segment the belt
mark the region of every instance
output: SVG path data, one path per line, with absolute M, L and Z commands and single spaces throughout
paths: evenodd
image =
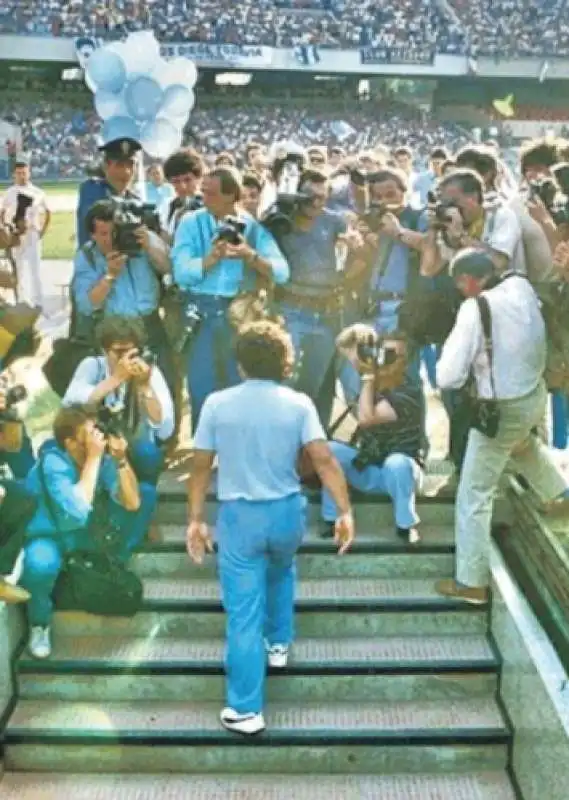
M 400 301 L 404 299 L 406 295 L 402 293 L 391 292 L 381 291 L 373 292 L 371 294 L 371 300 L 376 303 L 380 303 L 386 301 Z
M 341 294 L 335 291 L 329 292 L 322 296 L 312 296 L 299 294 L 282 289 L 278 293 L 277 297 L 278 301 L 302 308 L 319 312 L 336 311 L 341 301 Z

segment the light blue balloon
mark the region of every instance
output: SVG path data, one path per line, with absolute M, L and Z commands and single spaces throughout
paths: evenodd
M 108 119 L 104 124 L 102 132 L 102 138 L 104 143 L 124 138 L 130 138 L 139 141 L 140 135 L 139 126 L 136 121 L 129 117 L 121 116 L 116 116 Z
M 94 98 L 95 109 L 98 115 L 102 120 L 106 120 L 112 117 L 123 117 L 128 116 L 123 92 L 118 94 L 102 90 L 98 90 Z
M 174 85 L 169 87 L 165 90 L 162 105 L 160 110 L 162 115 L 169 118 L 184 118 L 193 109 L 195 102 L 195 97 L 193 91 L 182 85 Z
M 139 140 L 146 153 L 153 158 L 165 159 L 181 145 L 182 139 L 182 129 L 167 119 L 159 118 L 143 125 Z
M 145 121 L 154 119 L 159 111 L 163 98 L 163 91 L 159 83 L 152 78 L 147 76 L 137 76 L 130 80 L 127 85 L 125 91 L 125 99 L 127 110 L 134 119 Z
M 126 67 L 123 60 L 120 55 L 103 47 L 94 51 L 87 61 L 86 68 L 86 74 L 89 81 L 96 86 L 97 91 L 102 90 L 116 93 L 120 92 L 124 85 L 126 78 Z

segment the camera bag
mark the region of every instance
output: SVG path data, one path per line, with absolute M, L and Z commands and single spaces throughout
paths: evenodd
M 122 543 L 123 535 L 121 531 L 109 524 L 108 515 L 102 513 L 104 498 L 100 494 L 95 501 L 89 528 L 89 537 L 93 544 L 92 548 L 73 551 L 65 554 L 62 568 L 53 591 L 53 601 L 58 610 L 82 611 L 103 616 L 133 617 L 140 609 L 143 597 L 143 586 L 138 576 L 124 565 L 117 557 L 118 550 Z M 56 510 L 48 490 L 42 460 L 38 460 L 38 472 L 47 510 L 56 530 L 60 532 Z

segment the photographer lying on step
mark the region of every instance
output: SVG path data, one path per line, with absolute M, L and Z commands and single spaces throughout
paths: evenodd
M 170 391 L 152 353 L 146 346 L 146 338 L 143 323 L 134 318 L 117 316 L 107 318 L 100 323 L 95 334 L 103 355 L 84 359 L 77 368 L 63 401 L 63 405 L 90 405 L 98 408 L 99 422 L 108 430 L 125 436 L 129 441 L 129 460 L 139 480 L 156 486 L 164 461 L 163 445 L 170 437 L 174 429 L 174 408 Z
M 407 342 L 400 334 L 394 333 L 383 339 L 369 325 L 355 324 L 345 329 L 336 340 L 337 348 L 357 370 L 361 378 L 361 387 L 356 414 L 359 423 L 353 446 L 337 441 L 330 442 L 330 448 L 343 469 L 348 484 L 364 493 L 389 495 L 393 499 L 396 533 L 413 545 L 421 540 L 417 527 L 419 520 L 415 506 L 415 493 L 422 480 L 424 429 L 424 403 L 420 386 L 407 377 Z M 322 493 L 322 517 L 326 523 L 323 536 L 333 536 L 333 522 L 337 516 L 337 510 L 329 493 L 324 489 Z

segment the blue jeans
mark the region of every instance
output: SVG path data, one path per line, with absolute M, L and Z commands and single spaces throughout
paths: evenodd
M 421 358 L 425 366 L 429 383 L 432 389 L 436 389 L 437 387 L 436 371 L 437 359 L 437 349 L 435 345 L 427 344 L 421 350 Z
M 568 439 L 568 401 L 566 396 L 562 392 L 556 391 L 550 394 L 551 402 L 552 434 L 552 444 L 554 448 L 563 450 L 567 447 Z
M 15 479 L 24 480 L 36 461 L 33 451 L 31 441 L 25 427 L 23 428 L 22 445 L 19 451 L 15 452 L 0 451 L 0 464 L 7 465 L 10 469 Z
M 34 626 L 49 626 L 53 611 L 52 594 L 63 563 L 64 554 L 83 549 L 89 549 L 90 543 L 87 528 L 69 532 L 33 538 L 26 543 L 23 575 L 20 583 L 32 594 L 27 606 L 29 625 Z M 148 529 L 157 502 L 157 491 L 155 487 L 142 483 L 139 487 L 141 499 L 140 508 L 136 511 L 128 511 L 113 501 L 110 508 L 112 519 L 125 533 L 124 548 L 121 557 L 125 562 L 134 549 L 142 543 Z
M 295 376 L 292 382 L 295 389 L 305 393 L 312 399 L 316 407 L 323 426 L 327 427 L 329 423 L 335 395 L 336 374 L 335 367 L 335 339 L 337 332 L 337 315 L 325 315 L 309 310 L 283 304 L 281 310 L 286 322 L 286 327 L 291 336 L 296 355 Z
M 198 330 L 189 350 L 187 369 L 187 382 L 191 403 L 192 433 L 195 433 L 200 412 L 207 397 L 215 391 L 236 385 L 241 381 L 232 347 L 234 332 L 227 318 L 227 310 L 230 300 L 209 295 L 194 295 L 190 298 L 198 307 L 202 317 Z
M 265 638 L 269 644 L 290 644 L 294 637 L 295 555 L 303 537 L 306 526 L 305 512 L 306 500 L 302 495 L 296 494 L 279 500 L 256 502 L 240 500 L 221 503 L 217 521 L 218 565 L 223 604 L 227 616 L 226 629 L 226 649 L 227 705 L 240 713 L 259 712 L 263 709 L 266 663 Z
M 129 448 L 128 455 L 130 463 L 140 483 L 144 483 L 156 486 L 163 469 L 165 459 L 163 450 L 155 440 L 144 438 L 133 442 Z
M 388 456 L 382 466 L 371 465 L 359 471 L 351 464 L 357 453 L 356 449 L 340 442 L 332 441 L 330 446 L 343 471 L 347 481 L 350 486 L 364 493 L 389 495 L 393 500 L 395 523 L 398 528 L 408 529 L 419 523 L 419 518 L 416 511 L 415 495 L 416 487 L 422 476 L 422 472 L 415 460 L 404 454 L 394 453 Z M 328 491 L 323 488 L 321 512 L 323 519 L 328 522 L 334 521 L 338 514 L 337 507 Z

